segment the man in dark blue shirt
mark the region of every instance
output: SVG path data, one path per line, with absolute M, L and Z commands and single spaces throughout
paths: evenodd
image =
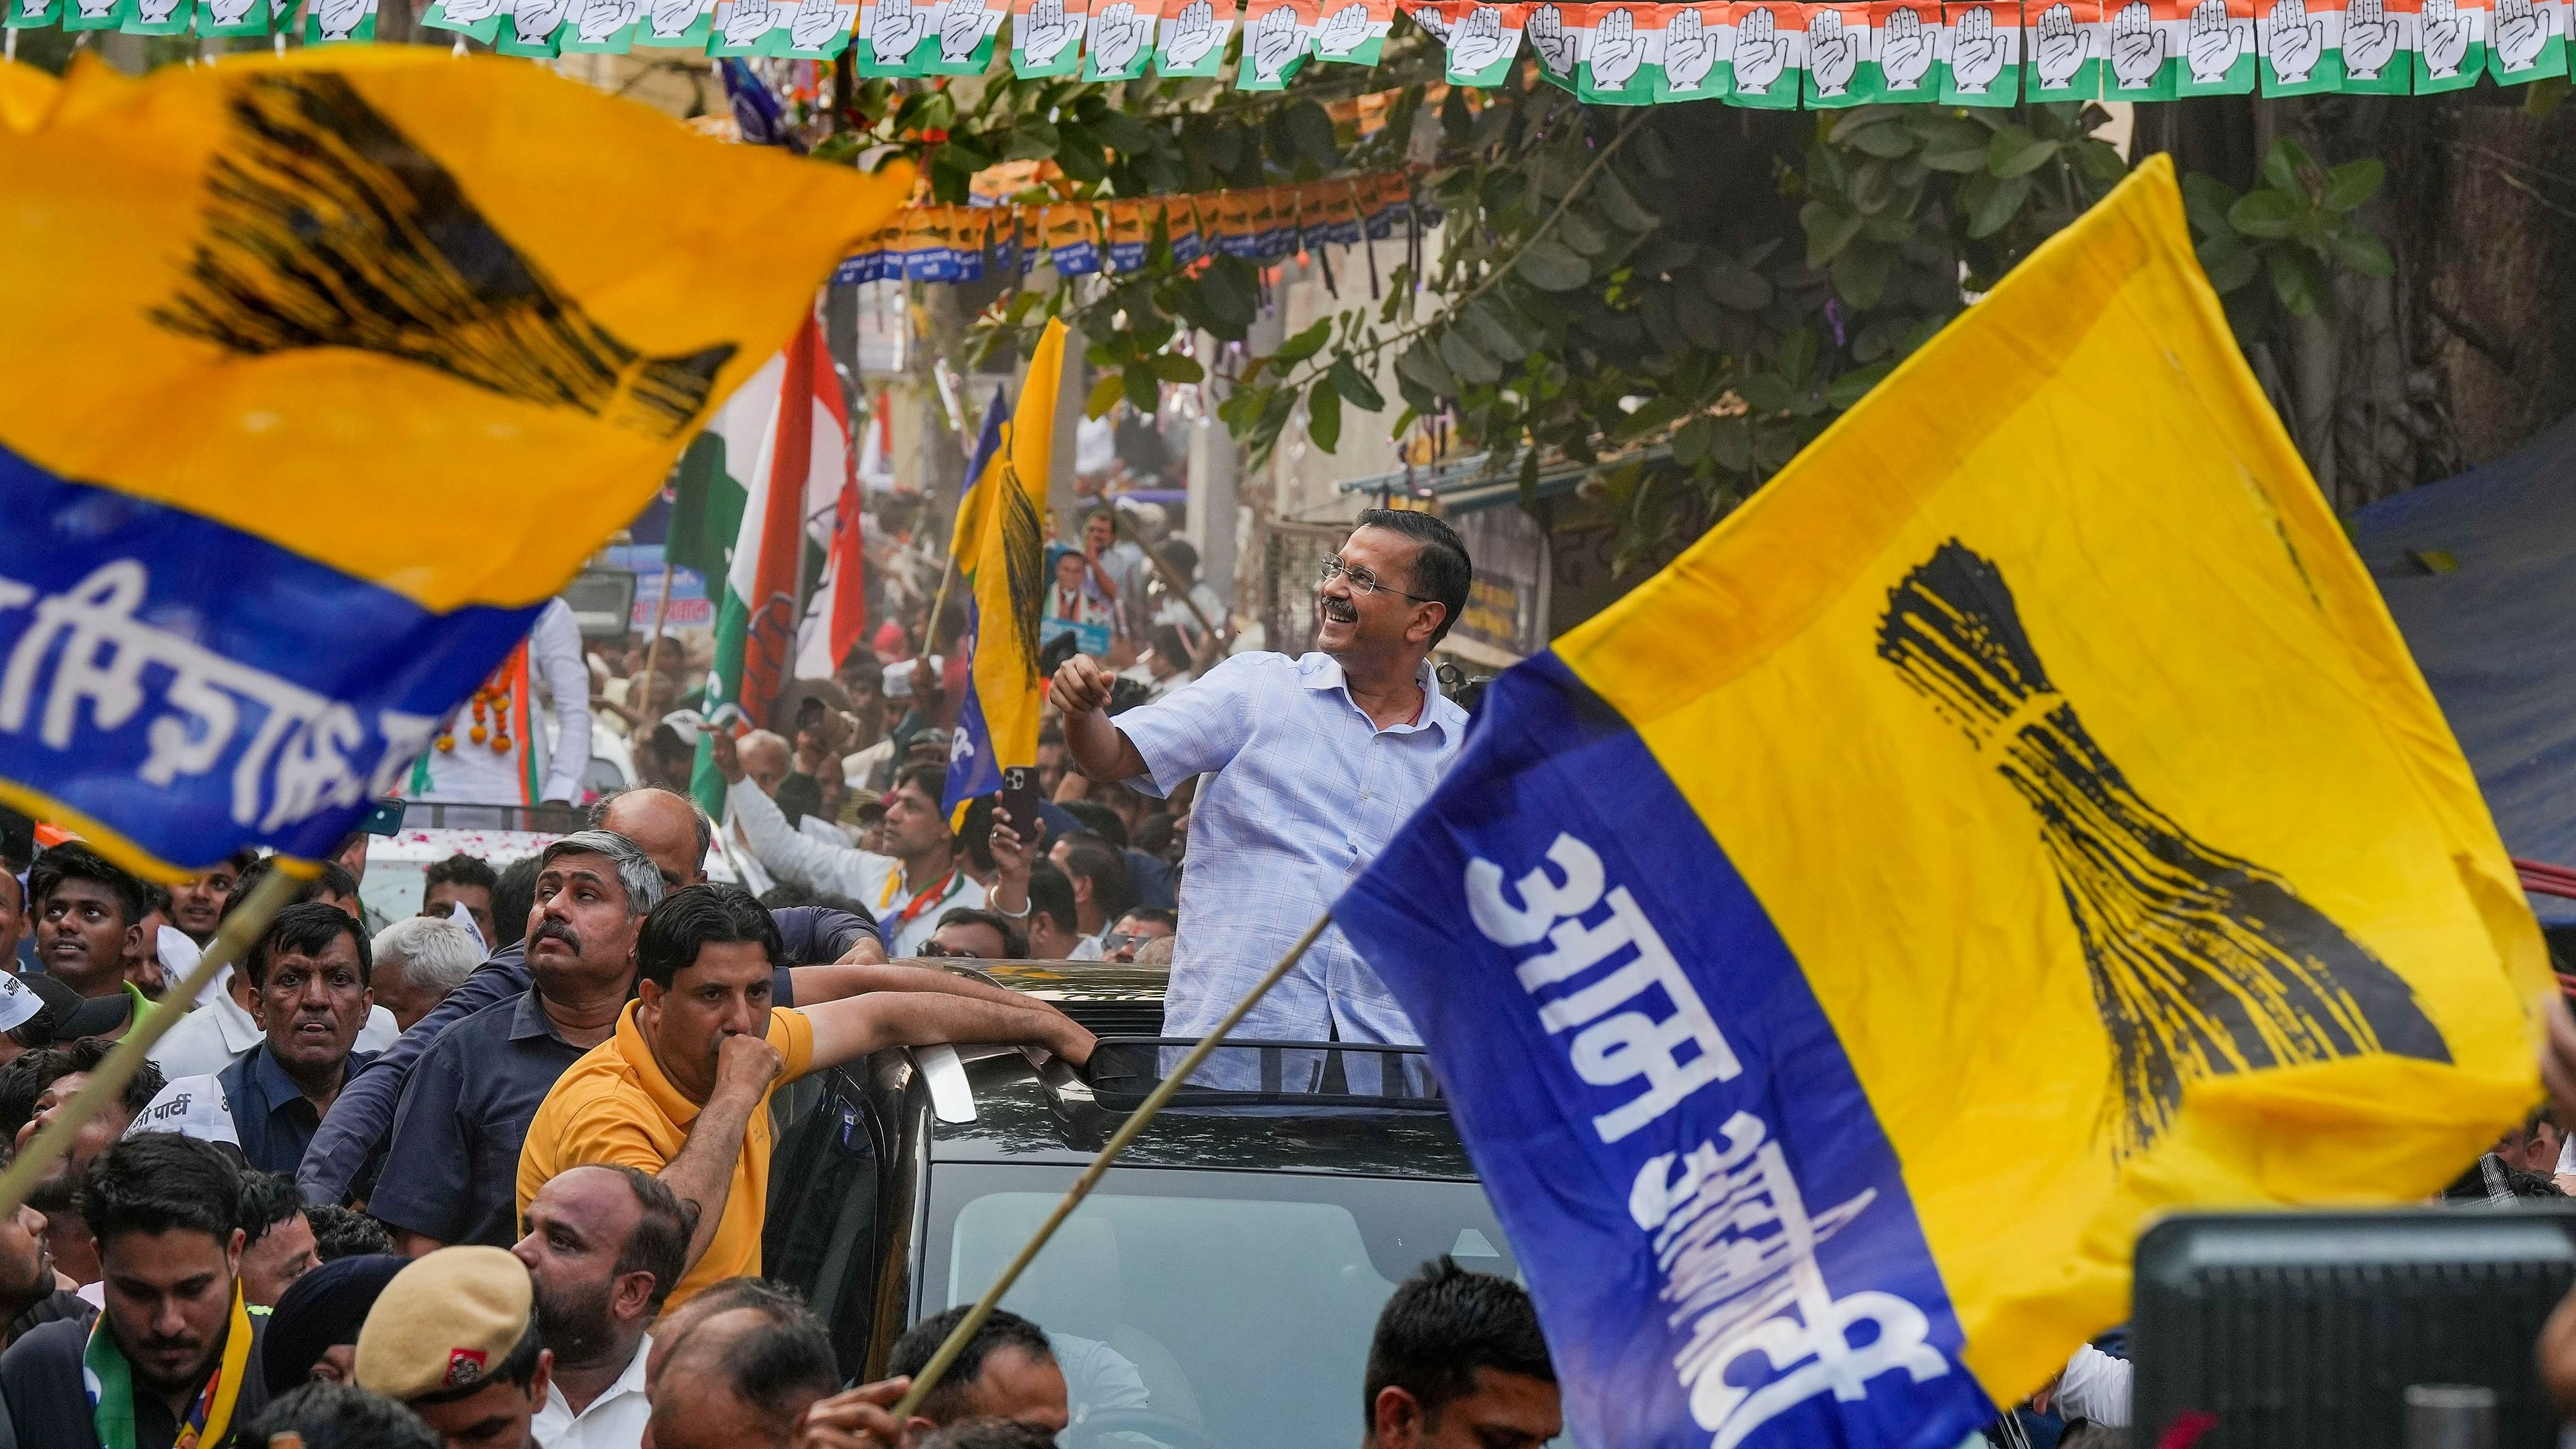
M 293 1174 L 321 1121 L 350 1077 L 365 1068 L 375 1055 L 352 1050 L 372 1007 L 370 943 L 355 919 L 336 906 L 316 901 L 286 907 L 250 952 L 244 967 L 252 988 L 252 1012 L 267 1037 L 217 1075 L 240 1145 L 251 1166 L 262 1171 Z

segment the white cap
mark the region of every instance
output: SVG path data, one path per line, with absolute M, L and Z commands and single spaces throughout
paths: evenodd
M 14 973 L 0 971 L 0 1031 L 11 1030 L 31 1019 L 43 1010 L 44 1003 L 41 997 Z
M 166 923 L 158 928 L 155 952 L 168 986 L 174 987 L 196 968 L 202 957 L 202 950 L 190 937 Z M 216 979 L 210 979 L 198 995 L 192 1008 L 208 1005 L 222 987 L 221 983 L 224 973 L 218 972 Z
M 143 1111 L 136 1116 L 124 1135 L 129 1137 L 146 1132 L 172 1132 L 198 1140 L 240 1147 L 233 1115 L 217 1074 L 185 1076 L 170 1081 Z
M 462 926 L 474 942 L 477 952 L 486 956 L 491 954 L 489 946 L 483 939 L 480 929 L 471 914 L 461 902 L 452 900 L 449 919 Z

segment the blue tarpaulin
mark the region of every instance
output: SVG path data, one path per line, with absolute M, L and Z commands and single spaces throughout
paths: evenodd
M 2456 477 L 2397 495 L 2362 510 L 2355 519 L 2356 542 L 2473 768 L 2511 854 L 2576 867 L 2576 415 L 2569 416 L 2516 453 Z M 2576 901 L 2535 895 L 2532 902 L 2549 925 L 2576 924 Z

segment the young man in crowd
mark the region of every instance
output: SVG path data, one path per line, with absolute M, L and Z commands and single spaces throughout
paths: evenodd
M 1051 1007 L 1001 992 L 964 996 L 925 991 L 872 992 L 797 1009 L 773 1006 L 773 973 L 781 945 L 767 910 L 737 886 L 686 887 L 654 908 L 637 939 L 638 999 L 618 1013 L 609 1042 L 564 1073 L 534 1117 L 519 1164 L 517 1201 L 524 1206 L 554 1177 L 582 1163 L 620 1164 L 656 1174 L 700 1214 L 690 1245 L 691 1268 L 674 1296 L 678 1302 L 719 1279 L 759 1272 L 771 1143 L 768 1097 L 774 1085 L 893 1046 L 959 1042 L 1037 1043 L 1078 1066 L 1090 1057 L 1092 1034 Z
M 1099 938 L 1122 913 L 1136 904 L 1123 852 L 1113 842 L 1086 830 L 1062 838 L 1051 848 L 1051 860 L 1072 883 L 1079 933 L 1091 943 L 1095 954 L 1083 959 L 1098 959 Z
M 358 1387 L 403 1403 L 452 1449 L 534 1449 L 533 1420 L 548 1394 L 552 1365 L 534 1310 L 534 1285 L 525 1267 L 506 1250 L 464 1245 L 432 1252 L 396 1274 L 380 1293 L 357 1338 L 354 1367 Z
M 1125 963 L 1136 961 L 1138 950 L 1150 941 L 1171 938 L 1176 932 L 1177 918 L 1174 913 L 1148 907 L 1136 907 L 1124 913 L 1101 940 L 1101 960 Z
M 29 870 L 29 889 L 39 965 L 87 999 L 128 996 L 132 1013 L 149 1014 L 150 999 L 128 983 L 129 969 L 147 955 L 142 924 L 151 904 L 143 882 L 77 841 L 49 848 Z M 101 1035 L 121 1036 L 133 1017 Z
M 398 1029 L 408 1031 L 447 998 L 486 958 L 474 933 L 454 919 L 424 915 L 397 920 L 374 939 L 372 992 L 378 1005 L 390 1012 Z
M 424 869 L 424 902 L 418 914 L 425 917 L 449 918 L 460 905 L 475 924 L 475 931 L 487 946 L 496 940 L 492 902 L 498 874 L 490 864 L 473 856 L 459 853 Z
M 293 1283 L 321 1265 L 317 1245 L 291 1177 L 260 1170 L 241 1173 L 239 1221 L 245 1237 L 239 1269 L 245 1301 L 255 1308 L 274 1308 Z
M 554 1359 L 549 1388 L 532 1429 L 544 1449 L 634 1449 L 651 1414 L 644 1375 L 652 1338 L 648 1331 L 683 1274 L 694 1219 L 662 1181 L 631 1168 L 592 1166 L 573 1169 L 549 1182 L 527 1205 L 527 1233 L 512 1250 L 532 1275 L 541 1333 Z
M 991 911 L 960 908 L 944 913 L 930 941 L 922 949 L 923 956 L 963 959 L 998 960 L 1026 959 L 1030 955 L 1026 937 L 1016 924 Z
M 756 1309 L 738 1309 L 707 1316 L 680 1338 L 664 1366 L 653 1393 L 648 1441 L 653 1449 L 786 1449 L 808 1407 L 834 1393 L 841 1380 L 828 1337 L 808 1314 L 786 1322 Z
M 830 844 L 796 830 L 749 773 L 733 740 L 720 731 L 711 736 L 712 761 L 730 785 L 728 800 L 734 826 L 761 864 L 779 879 L 859 901 L 874 910 L 891 956 L 915 956 L 947 909 L 984 906 L 987 892 L 961 868 L 959 843 L 941 802 L 945 774 L 936 766 L 907 766 L 897 773 L 882 829 L 884 855 Z
M 37 1327 L 0 1355 L 0 1384 L 21 1449 L 170 1449 L 179 1444 L 218 1445 L 268 1403 L 265 1377 L 255 1371 L 265 1316 L 248 1313 L 237 1276 L 244 1235 L 238 1223 L 238 1175 L 219 1147 L 173 1133 L 147 1133 L 119 1142 L 89 1167 L 81 1191 L 81 1210 L 99 1250 L 105 1305 L 99 1332 L 73 1320 Z M 99 1401 L 93 1406 L 84 1382 L 98 1385 Z
M 1462 1270 L 1445 1254 L 1398 1288 L 1381 1313 L 1368 1358 L 1363 1401 L 1365 1449 L 1537 1449 L 1563 1432 L 1559 1389 L 1534 1305 L 1525 1290 L 1504 1277 Z
M 1055 1435 L 1066 1427 L 1070 1418 L 1066 1377 L 1045 1332 L 1030 1319 L 998 1308 L 966 1343 L 936 1386 L 923 1399 L 906 1429 L 917 1434 L 970 1419 L 1001 1418 L 1028 1424 Z M 918 1323 L 898 1339 L 890 1352 L 888 1375 L 906 1380 L 918 1375 L 970 1310 L 957 1306 Z
M 255 851 L 245 848 L 196 878 L 171 887 L 171 924 L 202 948 L 209 944 L 238 881 L 251 864 L 260 858 Z

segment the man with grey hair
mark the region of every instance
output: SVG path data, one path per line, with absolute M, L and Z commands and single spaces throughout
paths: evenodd
M 397 1249 L 416 1256 L 449 1244 L 479 1243 L 506 1248 L 518 1239 L 515 1189 L 520 1153 L 531 1120 L 561 1072 L 613 1033 L 636 976 L 635 945 L 644 917 L 664 896 L 664 878 L 634 842 L 604 830 L 583 830 L 550 844 L 541 855 L 525 961 L 532 983 L 528 991 L 483 1008 L 447 1029 L 421 1056 L 405 1085 L 382 1177 L 368 1201 L 368 1211 L 395 1229 Z
M 484 955 L 472 932 L 454 919 L 416 915 L 396 922 L 377 934 L 372 944 L 374 999 L 392 1014 L 399 1030 L 408 1031 L 438 1005 L 480 965 Z

